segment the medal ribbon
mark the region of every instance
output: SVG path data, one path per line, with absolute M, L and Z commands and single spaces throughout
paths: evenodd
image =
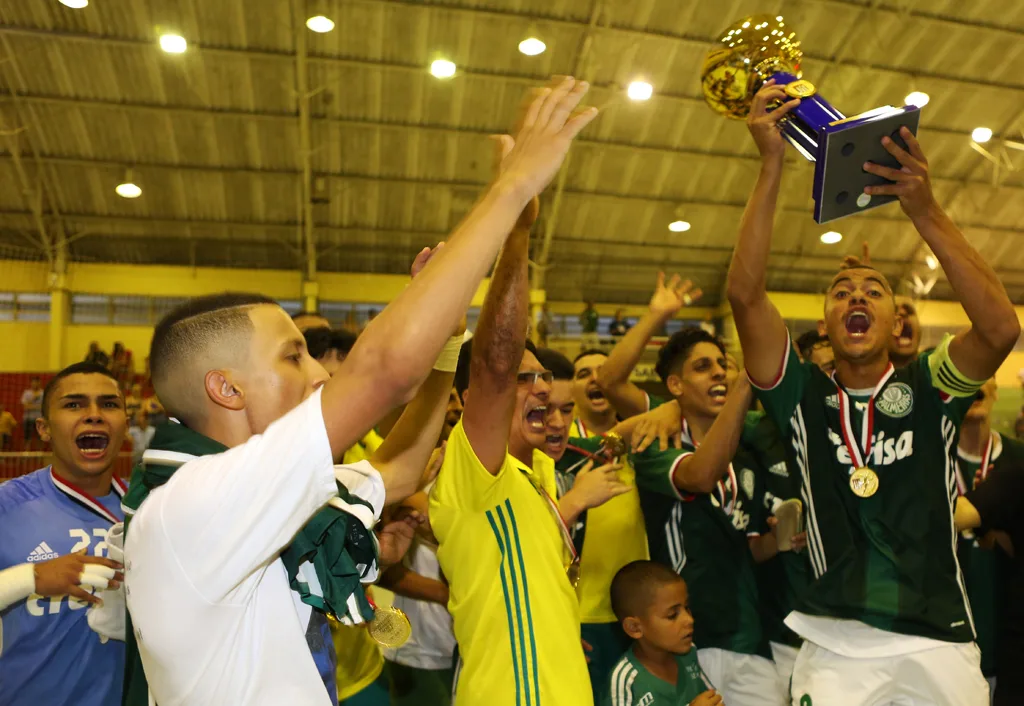
M 80 488 L 56 476 L 51 465 L 50 472 L 50 477 L 56 489 L 67 497 L 73 502 L 108 521 L 112 524 L 116 524 L 121 521 L 115 516 L 95 498 Z M 126 491 L 126 486 L 122 480 L 113 475 L 111 482 L 111 489 L 119 498 L 123 498 Z
M 735 508 L 738 495 L 738 484 L 737 477 L 731 462 L 727 469 L 728 476 L 732 485 L 731 500 L 728 504 L 726 501 L 726 490 L 724 482 L 720 480 L 716 483 L 716 488 L 720 501 L 722 509 L 726 514 L 731 516 Z M 694 447 L 695 450 L 700 444 L 692 439 L 688 423 L 684 417 L 681 422 L 681 431 L 682 441 Z
M 873 390 L 867 404 L 867 408 L 862 419 L 860 444 L 858 444 L 852 427 L 850 398 L 844 388 L 837 380 L 833 371 L 831 378 L 837 389 L 839 405 L 839 414 L 844 443 L 847 449 L 854 468 L 866 467 L 871 452 L 872 444 L 874 409 L 874 402 L 876 397 L 895 372 L 895 368 L 890 361 L 885 372 Z M 863 447 L 863 456 L 860 454 Z
M 539 482 L 534 479 L 532 475 L 523 471 L 530 483 L 545 501 L 549 509 L 557 521 L 560 531 L 563 543 L 569 553 L 571 558 L 570 565 L 579 561 L 579 557 L 575 547 L 569 530 L 558 508 L 557 504 Z
M 995 433 L 991 431 L 984 450 L 979 468 L 982 481 L 987 478 Z M 967 481 L 964 477 L 959 463 L 957 463 L 956 470 L 956 477 L 959 495 L 965 495 L 968 491 L 968 485 Z M 973 486 L 973 478 L 971 484 Z

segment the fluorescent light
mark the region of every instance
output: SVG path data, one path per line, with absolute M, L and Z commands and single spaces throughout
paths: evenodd
M 59 0 L 59 2 L 67 7 L 74 9 L 80 9 L 84 8 L 88 6 L 88 0 Z
M 834 244 L 839 243 L 842 239 L 842 235 L 839 233 L 834 231 L 830 231 L 821 235 L 820 238 L 821 242 L 825 244 Z
M 535 37 L 529 37 L 520 42 L 518 46 L 520 52 L 525 55 L 530 56 L 534 56 L 543 53 L 546 49 L 546 43 Z
M 983 143 L 987 142 L 992 138 L 993 134 L 992 129 L 985 127 L 978 127 L 973 130 L 971 134 L 972 140 L 977 143 Z
M 926 93 L 918 91 L 913 91 L 905 97 L 904 102 L 905 105 L 911 105 L 919 107 L 923 107 L 929 103 L 930 99 L 929 95 Z
M 689 222 L 681 220 L 677 220 L 670 223 L 668 227 L 670 231 L 675 232 L 683 232 L 687 231 L 691 228 L 691 224 Z
M 141 195 L 142 191 L 140 187 L 131 181 L 127 181 L 120 184 L 115 187 L 115 192 L 120 196 L 124 198 L 131 199 L 137 198 Z
M 435 77 L 441 79 L 451 78 L 456 72 L 456 65 L 451 61 L 444 59 L 438 59 L 433 61 L 430 67 L 430 73 Z
M 319 33 L 326 33 L 332 31 L 336 24 L 328 17 L 321 15 L 309 17 L 306 21 L 306 27 L 312 31 Z
M 159 42 L 161 49 L 168 53 L 180 54 L 185 52 L 187 48 L 187 42 L 182 36 L 174 34 L 165 34 L 160 37 Z
M 929 269 L 934 270 L 938 269 L 938 261 L 934 255 L 930 254 L 926 256 L 925 261 Z
M 629 98 L 635 101 L 644 101 L 649 99 L 653 93 L 653 87 L 649 83 L 642 81 L 634 81 L 627 87 L 627 94 Z

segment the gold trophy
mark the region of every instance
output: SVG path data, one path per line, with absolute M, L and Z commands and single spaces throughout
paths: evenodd
M 814 84 L 802 78 L 800 41 L 781 15 L 755 15 L 737 21 L 722 33 L 706 56 L 701 73 L 702 92 L 707 103 L 716 112 L 732 119 L 746 119 L 755 93 L 770 79 L 784 87 L 789 98 L 800 98 L 802 103 L 779 121 L 784 138 L 815 166 L 814 184 L 815 222 L 822 223 L 895 201 L 897 197 L 864 194 L 864 186 L 890 183 L 885 179 L 863 171 L 862 164 L 867 161 L 898 169 L 902 166 L 881 145 L 881 137 L 888 136 L 905 150 L 907 146 L 898 131 L 906 125 L 916 136 L 921 109 L 916 106 L 893 107 L 885 106 L 848 118 L 820 95 Z

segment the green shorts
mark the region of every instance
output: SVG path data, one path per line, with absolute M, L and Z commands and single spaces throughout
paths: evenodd
M 454 668 L 436 670 L 415 668 L 388 661 L 385 671 L 390 676 L 390 705 L 395 706 L 450 706 Z

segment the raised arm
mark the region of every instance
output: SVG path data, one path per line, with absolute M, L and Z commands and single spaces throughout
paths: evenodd
M 616 344 L 599 370 L 597 382 L 621 418 L 628 418 L 648 411 L 648 396 L 641 388 L 628 379 L 640 360 L 646 347 L 654 333 L 681 309 L 699 298 L 701 290 L 692 291 L 692 284 L 689 280 L 683 281 L 675 274 L 666 285 L 664 272 L 659 272 L 655 291 L 649 303 L 649 311 Z
M 524 207 L 548 184 L 561 165 L 573 138 L 597 113 L 595 107 L 573 114 L 587 87 L 567 77 L 558 87 L 535 91 L 520 120 L 513 149 L 506 156 L 499 175 L 421 274 L 367 326 L 338 372 L 325 386 L 322 401 L 324 420 L 333 453 L 336 459 L 391 409 L 408 400 L 428 374 L 448 336 L 467 309 L 475 292 Z
M 679 462 L 673 473 L 673 483 L 679 490 L 695 493 L 707 493 L 712 491 L 715 485 L 726 472 L 734 456 L 743 431 L 746 413 L 752 400 L 752 390 L 746 375 L 741 373 L 730 391 L 725 404 L 696 451 Z
M 778 124 L 780 118 L 800 102 L 797 98 L 768 113 L 767 106 L 770 102 L 785 99 L 785 90 L 769 81 L 755 96 L 746 122 L 760 153 L 762 162 L 758 177 L 742 217 L 739 236 L 734 250 L 727 278 L 727 293 L 743 351 L 746 370 L 756 384 L 767 386 L 773 382 L 781 367 L 786 348 L 787 329 L 777 309 L 767 297 L 766 277 L 773 225 L 783 169 L 785 146 Z
M 897 195 L 904 211 L 940 263 L 950 283 L 972 324 L 969 329 L 957 335 L 949 345 L 950 359 L 961 373 L 972 380 L 983 381 L 992 376 L 1012 349 L 1020 335 L 1021 328 L 1013 306 L 995 272 L 970 244 L 935 199 L 931 187 L 927 160 L 916 137 L 904 126 L 900 133 L 909 148 L 904 150 L 888 137 L 883 138 L 883 147 L 903 165 L 899 170 L 871 163 L 864 164 L 864 170 L 895 182 L 891 184 L 867 187 L 865 192 L 874 195 Z

